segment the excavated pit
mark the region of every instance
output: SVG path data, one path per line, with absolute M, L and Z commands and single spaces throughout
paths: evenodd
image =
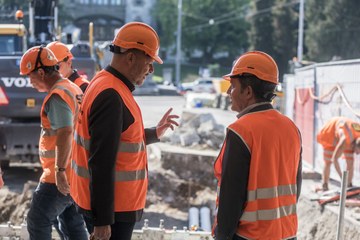
M 175 225 L 179 230 L 188 225 L 188 209 L 194 206 L 199 208 L 205 206 L 209 207 L 212 215 L 215 207 L 216 189 L 216 183 L 213 173 L 213 163 L 217 156 L 219 149 L 218 145 L 220 134 L 210 134 L 217 129 L 224 132 L 224 128 L 219 127 L 209 116 L 197 116 L 188 114 L 189 121 L 183 123 L 175 133 L 179 136 L 169 136 L 166 143 L 153 144 L 148 147 L 149 165 L 149 184 L 146 207 L 142 221 L 136 224 L 137 229 L 142 228 L 145 219 L 149 219 L 149 227 L 158 227 L 160 219 L 164 219 L 164 227 L 170 229 Z M 302 194 L 298 206 L 299 225 L 298 240 L 305 240 L 316 239 L 321 240 L 336 239 L 337 213 L 337 206 L 328 206 L 321 210 L 318 203 L 309 200 L 318 181 L 314 179 L 304 179 Z M 24 191 L 20 194 L 9 191 L 6 187 L 0 190 L 0 224 L 4 224 L 10 221 L 15 225 L 21 224 L 29 208 L 32 193 L 37 183 L 29 182 L 24 185 Z M 346 208 L 344 228 L 344 239 L 360 240 L 360 228 L 358 220 L 360 212 L 359 208 Z M 195 129 L 203 129 L 200 135 L 198 131 L 190 130 L 191 134 L 186 133 L 181 126 L 186 126 L 187 131 L 190 125 Z M 190 135 L 197 139 L 197 143 L 192 145 Z M 209 132 L 208 139 L 204 138 L 205 132 Z M 201 123 L 207 123 L 201 127 Z M 175 139 L 184 139 L 179 141 Z

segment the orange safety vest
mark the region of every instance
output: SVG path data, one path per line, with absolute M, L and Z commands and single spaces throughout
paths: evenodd
M 298 223 L 296 210 L 297 196 L 297 173 L 300 159 L 301 139 L 298 130 L 291 120 L 272 109 L 260 112 L 246 114 L 242 116 L 235 122 L 228 127 L 228 130 L 236 133 L 244 142 L 251 154 L 249 174 L 247 198 L 244 211 L 239 221 L 236 234 L 246 239 L 284 239 L 296 237 Z M 221 178 L 223 155 L 224 151 L 222 150 L 214 165 L 214 171 L 219 183 L 217 187 L 221 187 Z M 266 122 L 266 129 L 262 128 Z M 218 194 L 218 199 L 221 190 L 219 189 Z
M 44 110 L 46 103 L 50 98 L 53 94 L 57 94 L 66 102 L 73 114 L 73 122 L 76 118 L 80 107 L 79 104 L 83 93 L 80 88 L 73 83 L 67 79 L 63 79 L 55 83 L 55 84 L 51 89 L 48 94 L 45 98 L 43 102 L 40 114 L 41 118 L 41 133 L 39 143 L 39 155 L 41 164 L 43 169 L 43 173 L 40 179 L 40 182 L 55 183 L 55 152 L 57 136 L 56 134 L 56 130 L 51 129 L 51 125 L 49 120 Z M 67 168 L 68 180 L 70 176 L 70 168 Z
M 81 77 L 76 78 L 74 81 L 75 84 L 80 87 L 84 84 L 87 84 L 88 86 L 89 82 L 87 79 L 86 79 L 80 76 Z
M 330 161 L 336 146 L 339 140 L 340 136 L 339 131 L 343 131 L 345 138 L 346 144 L 344 152 L 344 157 L 348 160 L 352 160 L 354 159 L 353 155 L 354 151 L 352 147 L 352 143 L 356 138 L 360 137 L 360 125 L 356 122 L 351 119 L 343 117 L 335 117 L 328 121 L 320 131 L 317 136 L 317 142 L 323 146 L 324 150 L 324 161 Z
M 131 92 L 123 82 L 105 70 L 101 70 L 91 82 L 87 89 L 87 91 L 83 100 L 81 112 L 74 136 L 71 177 L 71 195 L 78 206 L 86 210 L 91 210 L 89 185 L 90 179 L 88 167 L 89 149 L 91 139 L 88 128 L 88 119 L 93 101 L 104 90 L 111 88 L 117 91 L 134 118 L 134 123 L 125 131 L 121 133 L 118 149 L 115 172 L 114 207 L 115 212 L 134 211 L 144 209 L 145 205 L 148 182 L 147 169 L 147 159 L 145 141 L 145 134 L 141 112 Z

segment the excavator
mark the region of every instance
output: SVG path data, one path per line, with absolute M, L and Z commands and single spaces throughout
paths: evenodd
M 29 17 L 29 24 L 28 28 L 24 25 L 23 21 L 24 13 L 20 10 L 16 11 L 16 16 L 18 23 L 12 24 L 0 23 L 0 164 L 2 168 L 8 168 L 11 161 L 38 163 L 38 140 L 40 132 L 40 119 L 39 114 L 42 102 L 45 95 L 36 91 L 32 86 L 28 77 L 19 75 L 19 63 L 22 55 L 29 47 L 48 43 L 55 40 L 59 40 L 58 11 L 58 0 L 30 0 L 28 13 Z M 74 56 L 73 65 L 80 74 L 86 75 L 88 79 L 91 79 L 97 68 L 97 63 L 92 53 L 91 42 L 87 43 L 77 43 L 69 45 L 69 47 Z

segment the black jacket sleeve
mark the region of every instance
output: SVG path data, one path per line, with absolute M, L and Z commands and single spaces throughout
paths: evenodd
M 300 151 L 300 156 L 298 169 L 297 174 L 297 201 L 299 198 L 301 193 L 302 181 L 302 147 Z
M 123 120 L 124 104 L 118 93 L 113 89 L 107 89 L 98 95 L 91 106 L 89 118 L 89 133 L 91 137 L 88 167 L 89 165 L 90 181 L 90 186 L 91 208 L 93 216 L 93 222 L 94 226 L 110 225 L 114 223 L 114 191 L 115 165 L 119 141 L 123 125 Z
M 155 143 L 160 141 L 161 140 L 157 137 L 156 128 L 157 127 L 152 127 L 154 128 L 149 128 L 145 129 L 145 140 L 147 145 L 150 144 Z
M 243 213 L 245 203 L 247 199 L 247 189 L 250 166 L 250 162 L 251 156 L 249 151 L 245 144 L 239 136 L 230 130 L 227 133 L 224 153 L 222 165 L 222 174 L 221 181 L 219 202 L 217 218 L 218 222 L 216 238 L 218 240 L 232 239 L 237 227 L 239 220 Z

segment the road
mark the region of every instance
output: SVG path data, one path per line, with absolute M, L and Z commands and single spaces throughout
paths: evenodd
M 185 98 L 181 96 L 144 96 L 140 97 L 135 97 L 141 109 L 145 127 L 151 127 L 156 125 L 163 115 L 169 108 L 173 107 L 173 113 L 181 116 L 183 111 L 188 111 L 198 113 L 211 113 L 219 124 L 226 126 L 228 125 L 236 119 L 236 113 L 229 111 L 225 111 L 220 109 L 206 108 L 193 108 L 191 109 L 185 108 Z
M 135 96 L 136 100 L 141 108 L 145 127 L 152 127 L 156 125 L 163 115 L 169 108 L 173 107 L 173 113 L 181 116 L 183 111 L 188 111 L 200 113 L 212 113 L 217 122 L 226 126 L 235 120 L 235 113 L 230 111 L 226 111 L 218 109 L 205 108 L 185 109 L 185 98 L 181 96 Z M 4 179 L 5 183 L 9 190 L 17 193 L 21 193 L 23 189 L 23 185 L 28 181 L 38 181 L 41 174 L 41 169 L 37 163 L 37 165 L 25 164 L 11 164 L 9 169 L 5 170 Z

